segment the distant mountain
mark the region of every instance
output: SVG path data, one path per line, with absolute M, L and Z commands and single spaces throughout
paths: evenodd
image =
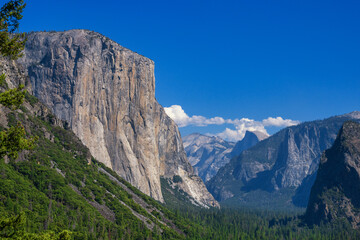
M 253 146 L 261 140 L 267 137 L 265 134 L 258 132 L 251 132 L 247 131 L 244 138 L 236 143 L 226 141 L 218 137 L 212 136 L 207 136 L 197 133 L 192 134 L 184 137 L 183 140 L 184 147 L 188 157 L 189 161 L 194 168 L 198 175 L 202 178 L 204 182 L 209 181 L 216 174 L 219 169 L 229 162 L 231 158 L 240 154 L 244 150 L 249 148 Z
M 242 152 L 238 157 L 234 158 L 222 168 L 218 172 L 207 184 L 209 190 L 217 200 L 225 201 L 224 203 L 239 205 L 273 208 L 285 208 L 297 206 L 306 208 L 311 188 L 315 179 L 321 153 L 332 145 L 336 137 L 339 130 L 344 122 L 350 120 L 359 121 L 360 117 L 360 112 L 353 112 L 348 114 L 310 122 L 305 122 L 296 126 L 292 126 L 284 129 L 257 144 L 253 147 Z
M 183 142 L 186 154 L 190 163 L 194 168 L 197 173 L 203 180 L 205 182 L 209 180 L 216 174 L 220 167 L 224 166 L 228 162 L 230 161 L 230 154 L 232 150 L 236 143 L 228 142 L 218 137 L 201 135 L 203 134 L 194 133 L 190 135 L 183 137 Z
M 322 222 L 331 222 L 345 218 L 350 222 L 353 228 L 360 228 L 360 214 L 359 210 L 360 206 L 360 124 L 353 122 L 346 122 L 340 131 L 332 147 L 324 152 L 321 158 L 319 169 L 315 182 L 312 188 L 309 202 L 306 214 L 306 219 L 309 224 L 319 224 Z

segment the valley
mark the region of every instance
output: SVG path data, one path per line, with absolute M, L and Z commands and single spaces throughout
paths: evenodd
M 280 117 L 256 118 L 205 117 L 207 109 L 203 109 L 202 115 L 187 115 L 179 104 L 164 108 L 155 92 L 155 64 L 153 60 L 123 46 L 111 38 L 92 30 L 78 29 L 59 31 L 28 31 L 20 34 L 19 23 L 27 6 L 23 0 L 12 0 L 4 3 L 0 11 L 0 239 L 59 240 L 108 239 L 245 239 L 360 239 L 360 169 L 360 112 L 354 109 L 350 112 L 317 120 L 303 121 Z M 191 133 L 202 127 L 209 129 L 209 133 Z M 188 86 L 189 93 L 200 83 L 192 82 L 193 86 Z M 169 73 L 166 85 L 175 81 Z M 233 112 L 240 111 L 233 103 Z M 118 32 L 127 30 L 120 25 Z

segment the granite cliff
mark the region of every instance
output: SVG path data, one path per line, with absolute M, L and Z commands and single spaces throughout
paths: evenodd
M 1 221 L 0 234 L 0 239 L 64 239 L 63 236 L 56 238 L 52 233 L 64 228 L 70 231 L 79 239 L 147 239 L 161 238 L 184 239 L 185 233 L 181 229 L 189 229 L 188 225 L 182 226 L 182 219 L 176 217 L 167 209 L 156 201 L 141 192 L 111 170 L 93 159 L 89 150 L 71 130 L 67 128 L 67 124 L 54 116 L 51 110 L 30 94 L 26 94 L 24 100 L 19 109 L 13 110 L 0 103 L 1 156 L 0 161 L 0 197 L 1 201 L 0 214 Z M 7 145 L 2 142 L 10 129 L 20 122 L 26 133 L 25 138 L 37 137 L 32 150 L 26 150 L 19 152 L 19 156 L 14 160 L 2 154 L 7 152 Z M 30 87 L 30 82 L 23 69 L 14 61 L 0 55 L 0 74 L 5 74 L 5 81 L 0 82 L 0 94 L 21 84 Z M 22 225 L 21 220 L 16 220 L 16 227 L 9 231 L 10 223 L 15 220 L 4 220 L 4 216 L 13 216 L 22 211 L 27 234 L 17 227 Z M 47 231 L 43 236 L 38 233 Z M 35 232 L 37 236 L 31 234 Z
M 19 61 L 26 69 L 31 82 L 33 94 L 49 107 L 57 117 L 69 123 L 69 126 L 88 148 L 93 156 L 145 193 L 160 201 L 164 201 L 161 189 L 160 177 L 171 178 L 176 175 L 180 176 L 183 180 L 179 187 L 193 198 L 198 205 L 205 206 L 219 206 L 209 193 L 200 178 L 196 176 L 186 157 L 182 142 L 177 126 L 166 114 L 162 106 L 156 101 L 155 96 L 154 62 L 121 46 L 108 38 L 97 33 L 85 30 L 71 30 L 63 32 L 37 32 L 28 34 L 24 55 Z
M 344 123 L 332 147 L 324 152 L 321 158 L 319 168 L 315 182 L 312 188 L 310 198 L 305 217 L 308 224 L 317 224 L 331 222 L 339 220 L 343 218 L 349 221 L 353 228 L 360 228 L 360 215 L 359 211 L 360 205 L 360 123 L 350 122 Z
M 219 170 L 216 176 L 207 183 L 207 187 L 217 200 L 224 201 L 226 200 L 229 204 L 253 206 L 271 208 L 291 208 L 295 206 L 306 207 L 308 200 L 311 188 L 314 182 L 320 158 L 323 151 L 331 147 L 336 137 L 339 130 L 345 121 L 351 120 L 360 121 L 360 112 L 353 112 L 348 114 L 333 117 L 323 120 L 302 123 L 296 126 L 292 126 L 284 129 L 257 144 L 253 147 L 244 151 L 237 157 L 232 159 L 229 163 Z

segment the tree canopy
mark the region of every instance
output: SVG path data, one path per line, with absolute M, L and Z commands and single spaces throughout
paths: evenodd
M 1 55 L 15 59 L 22 56 L 22 51 L 23 51 L 26 39 L 24 34 L 17 34 L 16 32 L 19 26 L 19 22 L 22 18 L 22 12 L 26 5 L 23 0 L 11 0 L 3 5 L 0 12 L 0 51 Z

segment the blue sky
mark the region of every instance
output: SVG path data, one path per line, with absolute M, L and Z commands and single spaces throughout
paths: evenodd
M 233 138 L 239 138 L 243 130 L 250 127 L 264 127 L 270 134 L 282 127 L 300 121 L 308 121 L 359 110 L 360 94 L 360 1 L 297 1 L 293 0 L 279 1 L 258 1 L 254 0 L 224 1 L 84 1 L 77 0 L 47 1 L 33 0 L 28 2 L 20 26 L 20 31 L 55 30 L 65 30 L 79 28 L 89 29 L 102 33 L 122 45 L 155 61 L 156 91 L 157 100 L 165 107 L 179 105 L 189 118 L 178 121 L 179 125 L 191 124 L 180 128 L 183 135 L 195 132 L 218 134 L 224 132 L 226 128 L 239 134 Z M 289 122 L 279 121 L 269 125 L 269 117 L 281 117 Z M 215 117 L 223 118 L 224 122 L 220 121 L 209 121 Z M 203 117 L 194 119 L 193 115 Z M 253 120 L 250 124 L 246 119 Z

